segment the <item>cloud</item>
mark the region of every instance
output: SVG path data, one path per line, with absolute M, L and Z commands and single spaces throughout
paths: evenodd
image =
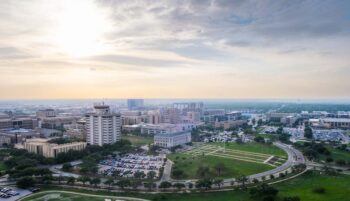
M 62 19 L 66 19 L 67 9 L 72 1 L 67 0 L 48 2 L 44 0 L 17 1 L 3 0 L 0 7 L 0 80 L 28 80 L 33 78 L 39 82 L 48 82 L 44 76 L 39 76 L 38 72 L 44 71 L 46 75 L 50 75 L 50 88 L 55 86 L 53 82 L 61 77 L 70 78 L 78 77 L 79 82 L 64 80 L 77 87 L 83 88 L 98 82 L 98 86 L 111 85 L 118 79 L 118 86 L 126 87 L 120 83 L 133 83 L 134 95 L 137 96 L 136 88 L 142 88 L 147 81 L 147 92 L 155 96 L 157 87 L 162 86 L 161 94 L 166 94 L 166 86 L 175 97 L 177 88 L 186 92 L 186 96 L 192 95 L 187 88 L 191 88 L 196 91 L 196 96 L 207 95 L 213 97 L 217 95 L 226 96 L 223 91 L 215 92 L 218 88 L 224 88 L 228 92 L 227 96 L 247 96 L 246 90 L 262 97 L 265 92 L 269 96 L 281 94 L 288 97 L 288 92 L 295 97 L 298 93 L 305 95 L 320 84 L 327 84 L 325 90 L 316 93 L 335 95 L 329 92 L 334 86 L 342 97 L 348 85 L 344 77 L 350 76 L 350 71 L 346 70 L 350 63 L 348 58 L 350 38 L 350 5 L 348 1 L 283 0 L 279 1 L 269 0 L 262 1 L 246 0 L 112 0 L 76 0 L 76 10 L 70 10 L 72 20 L 83 20 L 70 27 L 79 31 L 80 24 L 91 25 L 83 27 L 92 32 L 78 35 L 75 31 L 59 32 Z M 99 15 L 103 13 L 101 20 L 106 23 L 106 28 L 93 34 L 92 24 L 86 22 L 82 10 L 88 8 L 88 12 Z M 81 56 L 72 56 L 68 52 L 82 51 L 81 46 L 86 47 L 88 54 Z M 94 43 L 102 44 L 103 48 L 94 50 Z M 120 89 L 119 93 L 129 93 L 127 89 Z M 304 85 L 308 85 L 307 90 L 299 89 Z M 13 83 L 10 87 L 20 86 Z M 62 40 L 57 41 L 58 34 Z

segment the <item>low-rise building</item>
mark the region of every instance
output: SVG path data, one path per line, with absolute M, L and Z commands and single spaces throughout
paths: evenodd
M 170 148 L 176 146 L 185 144 L 191 142 L 191 132 L 185 131 L 187 132 L 180 132 L 165 134 L 158 134 L 154 136 L 154 144 L 161 147 Z
M 34 138 L 32 139 L 28 139 L 21 145 L 16 145 L 17 148 L 21 148 L 25 149 L 29 152 L 37 154 L 42 155 L 45 157 L 51 158 L 56 157 L 59 153 L 63 153 L 67 152 L 71 150 L 78 150 L 76 151 L 84 150 L 86 147 L 87 142 L 75 142 L 62 144 L 50 143 L 49 140 L 51 139 L 38 138 Z

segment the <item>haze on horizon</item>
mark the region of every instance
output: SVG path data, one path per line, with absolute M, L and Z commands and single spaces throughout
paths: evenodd
M 0 99 L 38 99 L 119 98 L 135 97 L 146 98 L 310 98 L 318 99 L 339 98 L 350 98 L 350 44 L 350 1 L 343 0 L 327 1 L 269 1 L 177 0 L 167 1 L 133 0 L 129 1 L 113 0 L 64 0 L 56 1 L 34 0 L 19 1 L 3 0 L 0 4 Z

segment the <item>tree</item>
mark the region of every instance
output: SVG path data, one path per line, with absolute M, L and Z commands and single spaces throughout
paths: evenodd
M 24 178 L 19 178 L 21 179 L 17 180 L 16 185 L 17 187 L 25 189 L 31 187 L 33 187 L 35 184 L 35 179 L 32 177 L 22 177 Z
M 257 123 L 259 127 L 260 126 L 263 124 L 263 123 L 262 119 L 259 119 Z
M 254 138 L 254 141 L 260 143 L 265 143 L 265 139 L 261 136 L 258 136 Z
M 94 179 L 90 180 L 90 184 L 93 185 L 94 185 L 95 189 L 97 186 L 98 185 L 101 183 L 101 179 L 99 178 L 92 178 Z
M 72 163 L 64 163 L 62 167 L 62 170 L 67 172 L 71 170 L 73 167 L 71 164 Z
M 145 182 L 144 185 L 145 189 L 146 188 L 150 191 L 157 186 L 156 185 L 154 182 Z
M 170 188 L 172 185 L 171 183 L 167 181 L 164 181 L 160 183 L 159 188 L 164 189 Z
M 76 179 L 73 177 L 69 177 L 67 181 L 67 184 L 70 185 L 74 185 Z
M 251 198 L 257 199 L 270 200 L 274 200 L 274 199 L 277 195 L 278 194 L 278 190 L 275 188 L 265 183 L 262 184 L 256 187 L 251 188 L 249 192 Z
M 219 190 L 223 184 L 223 179 L 214 179 L 213 182 L 214 185 L 218 186 Z
M 87 176 L 82 176 L 78 178 L 78 181 L 83 183 L 84 187 L 85 185 L 85 183 L 90 181 L 90 178 Z
M 289 197 L 285 197 L 284 196 L 283 201 L 300 201 L 301 199 L 297 196 L 291 196 Z
M 214 167 L 217 173 L 217 176 L 221 176 L 221 174 L 226 168 L 225 164 L 220 162 L 221 163 L 217 163 Z
M 209 190 L 207 189 L 211 188 L 212 184 L 212 181 L 210 179 L 207 178 L 203 179 L 197 180 L 196 184 L 196 188 L 201 188 L 199 189 L 204 188 L 205 190 Z
M 209 167 L 205 166 L 200 166 L 199 168 L 198 166 L 197 173 L 196 171 L 198 177 L 203 178 L 208 178 L 210 175 L 210 171 Z
M 143 179 L 146 175 L 145 176 L 144 172 L 140 171 L 138 171 L 134 173 L 134 177 L 137 179 Z
M 310 139 L 314 138 L 313 137 L 313 133 L 311 127 L 307 126 L 306 126 L 304 130 L 304 137 Z
M 337 161 L 336 159 L 336 164 L 340 166 L 342 166 L 346 165 L 346 161 L 342 159 L 338 159 Z
M 156 174 L 156 172 L 154 171 L 150 171 L 147 173 L 147 177 L 149 180 L 153 180 L 155 178 Z
M 106 185 L 108 185 L 108 189 L 109 191 L 111 186 L 114 182 L 113 178 L 109 178 L 103 183 Z
M 172 175 L 175 179 L 179 179 L 184 176 L 184 172 L 182 170 L 174 168 L 173 172 L 172 170 Z
M 121 172 L 120 170 L 114 170 L 112 174 L 112 175 L 116 180 L 117 176 L 118 178 Z M 136 174 L 136 173 L 135 172 L 135 174 Z M 135 175 L 134 176 L 135 178 Z
M 237 178 L 237 181 L 241 183 L 241 187 L 243 188 L 247 187 L 245 185 L 248 180 L 248 179 L 245 175 L 241 175 L 241 176 Z
M 58 183 L 61 184 L 61 181 L 64 179 L 62 175 L 59 175 L 57 179 L 58 179 Z
M 260 181 L 259 180 L 255 178 L 251 181 L 255 184 L 256 184 Z
M 139 180 L 132 180 L 130 184 L 130 186 L 134 189 L 136 189 L 143 183 Z
M 119 180 L 116 184 L 118 186 L 122 189 L 125 189 L 123 188 L 127 187 L 131 185 L 131 183 L 129 179 L 121 179 L 123 180 Z
M 185 188 L 185 184 L 181 183 L 177 183 L 173 184 L 173 187 L 177 188 L 178 190 L 182 190 L 180 189 Z
M 317 187 L 313 189 L 313 192 L 319 194 L 324 194 L 326 192 L 325 188 L 321 187 Z

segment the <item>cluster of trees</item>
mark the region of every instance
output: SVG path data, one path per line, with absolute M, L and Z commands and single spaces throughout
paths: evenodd
M 133 148 L 131 142 L 127 140 L 121 140 L 113 144 L 107 144 L 102 146 L 92 145 L 86 147 L 86 149 L 81 151 L 71 150 L 65 153 L 59 153 L 55 159 L 56 164 L 57 163 L 63 163 L 76 160 L 81 159 L 88 155 L 97 154 L 101 156 L 114 155 L 114 151 L 122 154 L 127 153 L 133 150 Z
M 94 177 L 90 177 L 86 175 L 84 175 L 76 179 L 77 178 L 71 177 L 65 179 L 63 178 L 58 182 L 61 183 L 64 181 L 69 185 L 74 185 L 78 182 L 79 182 L 84 186 L 88 184 L 91 186 L 97 187 L 99 185 L 103 183 L 103 184 L 108 186 L 108 189 L 111 189 L 112 186 L 117 186 L 122 189 L 130 187 L 135 189 L 143 184 L 146 188 L 150 189 L 150 190 L 156 187 L 156 182 L 155 184 L 154 180 L 156 177 L 156 173 L 153 171 L 151 171 L 146 174 L 142 172 L 137 172 L 135 173 L 135 177 L 134 179 L 130 179 L 124 178 L 116 180 L 116 179 L 112 177 L 106 178 L 108 179 L 102 182 L 100 178 Z
M 250 189 L 249 193 L 251 198 L 254 200 L 269 201 L 279 200 L 288 201 L 300 201 L 300 198 L 297 196 L 291 196 L 285 197 L 281 199 L 277 199 L 277 196 L 279 192 L 279 190 L 265 183 L 263 183 L 259 185 Z
M 296 144 L 297 147 L 302 150 L 303 154 L 310 160 L 315 160 L 319 159 L 320 155 L 330 156 L 331 154 L 331 153 L 324 144 L 320 143 L 310 142 L 306 142 L 301 144 Z

